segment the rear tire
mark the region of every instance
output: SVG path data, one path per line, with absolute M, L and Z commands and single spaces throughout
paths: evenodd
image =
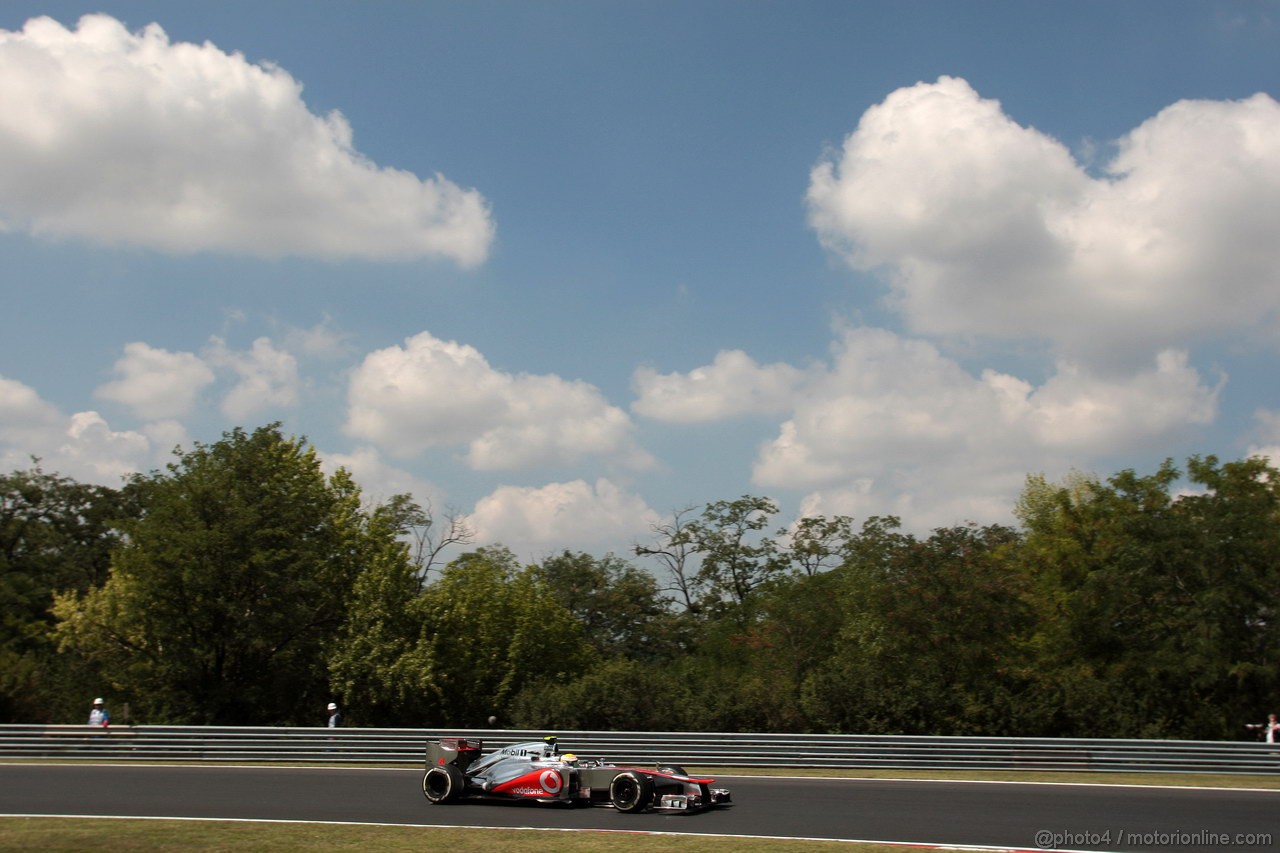
M 624 771 L 619 773 L 612 779 L 609 790 L 610 801 L 617 811 L 630 814 L 642 812 L 650 805 L 653 797 L 653 782 L 647 775 L 633 771 Z
M 465 777 L 462 771 L 453 764 L 445 764 L 431 767 L 424 775 L 422 784 L 424 796 L 433 804 L 446 804 L 456 802 L 461 796 L 465 783 Z

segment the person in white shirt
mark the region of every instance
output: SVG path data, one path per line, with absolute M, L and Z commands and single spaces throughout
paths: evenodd
M 105 709 L 103 698 L 95 698 L 93 704 L 88 721 L 88 725 L 92 726 L 105 728 L 109 726 L 110 720 L 110 713 Z

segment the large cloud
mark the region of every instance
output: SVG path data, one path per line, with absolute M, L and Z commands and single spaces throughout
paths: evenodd
M 133 34 L 111 16 L 89 15 L 72 32 L 50 18 L 31 19 L 20 32 L 0 32 L 0 227 L 20 227 L 41 235 L 78 237 L 105 244 L 125 244 L 178 252 L 213 250 L 276 256 L 290 254 L 326 258 L 411 259 L 442 256 L 469 266 L 484 261 L 494 233 L 484 198 L 437 175 L 422 181 L 406 171 L 378 167 L 354 150 L 350 125 L 340 114 L 312 115 L 301 98 L 301 85 L 281 68 L 253 63 L 210 44 L 172 43 L 157 24 Z
M 326 471 L 332 475 L 339 467 L 346 469 L 361 488 L 364 500 L 370 504 L 381 504 L 398 494 L 409 494 L 421 506 L 441 507 L 443 491 L 437 485 L 387 463 L 374 447 L 358 447 L 348 454 L 326 452 L 321 454 L 321 461 Z
M 0 469 L 7 471 L 30 468 L 32 456 L 39 457 L 43 469 L 86 482 L 120 486 L 122 478 L 156 465 L 166 458 L 172 449 L 188 440 L 185 431 L 175 421 L 157 421 L 138 431 L 114 431 L 96 411 L 85 411 L 65 416 L 52 404 L 44 400 L 30 387 L 16 380 L 0 377 Z
M 237 377 L 237 382 L 224 399 L 222 406 L 223 413 L 234 422 L 243 423 L 255 413 L 296 406 L 300 398 L 300 383 L 297 360 L 292 354 L 276 347 L 268 337 L 257 338 L 248 353 L 232 352 L 221 338 L 215 337 L 211 341 L 208 358 L 215 365 L 232 371 Z
M 607 479 L 600 479 L 593 485 L 581 480 L 550 484 L 539 488 L 503 486 L 479 501 L 469 519 L 481 543 L 502 543 L 525 559 L 537 559 L 562 549 L 583 550 L 612 547 L 650 535 L 652 525 L 658 523 L 660 517 L 638 496 L 625 491 Z
M 742 350 L 719 352 L 711 365 L 685 373 L 660 374 L 648 367 L 639 368 L 633 375 L 633 387 L 638 396 L 631 408 L 637 413 L 660 421 L 679 423 L 707 422 L 740 415 L 777 414 L 789 410 L 794 392 L 805 375 L 801 370 L 786 364 L 759 365 Z
M 214 381 L 215 375 L 208 365 L 194 354 L 185 352 L 175 353 L 140 342 L 132 342 L 125 346 L 123 355 L 112 368 L 119 377 L 99 387 L 95 392 L 96 397 L 125 405 L 138 416 L 145 419 L 178 418 L 189 413 L 205 387 Z
M 1122 139 L 1104 177 L 1089 176 L 1061 143 L 1004 115 L 998 102 L 982 99 L 964 80 L 945 78 L 903 89 L 867 111 L 840 151 L 813 169 L 808 197 L 810 218 L 823 243 L 858 268 L 887 271 L 894 301 L 912 331 L 927 335 L 1051 340 L 1070 357 L 1132 366 L 1156 351 L 1234 329 L 1268 325 L 1280 307 L 1280 149 L 1280 104 L 1263 93 L 1238 102 L 1184 101 L 1169 107 Z
M 443 341 L 424 331 L 404 344 L 370 353 L 350 377 L 346 432 L 406 457 L 434 446 L 468 445 L 468 463 L 480 470 L 523 468 L 543 464 L 567 464 L 589 457 L 608 457 L 632 466 L 646 467 L 651 460 L 633 441 L 634 426 L 624 411 L 608 403 L 595 386 L 550 375 L 514 375 L 493 369 L 479 351 L 467 345 Z
M 280 409 L 296 407 L 300 401 L 303 383 L 299 376 L 297 358 L 265 337 L 257 338 L 247 352 L 232 351 L 221 337 L 213 336 L 202 357 L 188 351 L 175 353 L 140 342 L 128 343 L 113 368 L 117 378 L 102 385 L 93 392 L 97 398 L 121 404 L 137 417 L 147 420 L 178 418 L 191 414 L 205 389 L 218 378 L 214 368 L 234 377 L 234 382 L 223 398 L 220 410 L 230 420 L 241 423 L 265 412 L 278 413 Z
M 1264 457 L 1272 466 L 1280 468 L 1280 412 L 1260 408 L 1255 414 L 1255 419 L 1258 423 L 1258 430 L 1261 442 L 1252 444 L 1249 448 L 1248 455 Z
M 1064 470 L 1074 464 L 1169 439 L 1215 418 L 1219 388 L 1206 386 L 1181 352 L 1165 351 L 1143 370 L 1127 377 L 1102 376 L 1072 363 L 1060 362 L 1054 375 L 1040 386 L 990 369 L 975 377 L 928 342 L 904 338 L 883 329 L 845 329 L 834 349 L 831 366 L 797 394 L 797 405 L 775 439 L 763 446 L 754 467 L 753 482 L 763 487 L 811 490 L 805 509 L 858 513 L 896 511 L 917 523 L 950 524 L 962 519 L 981 521 L 1004 520 L 1026 472 Z

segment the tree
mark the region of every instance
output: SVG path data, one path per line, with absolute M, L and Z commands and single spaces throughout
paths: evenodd
M 1240 721 L 1252 719 L 1271 707 L 1280 688 L 1280 471 L 1260 456 L 1222 464 L 1213 456 L 1188 459 L 1188 478 L 1205 491 L 1180 497 L 1174 504 L 1179 516 L 1194 528 L 1198 554 L 1187 573 L 1170 579 L 1186 603 L 1176 634 L 1184 641 L 1194 681 L 1193 694 L 1205 705 L 1220 709 L 1218 719 L 1205 721 L 1204 733 L 1216 729 L 1226 737 L 1237 735 Z
M 831 658 L 846 618 L 847 599 L 841 593 L 841 579 L 835 572 L 796 574 L 780 577 L 759 591 L 757 617 L 739 640 L 745 651 L 745 673 L 737 689 L 740 704 L 760 709 L 756 727 L 769 731 L 807 731 L 814 727 L 801 700 L 808 676 Z
M 421 612 L 416 605 L 422 582 L 421 563 L 410 554 L 410 545 L 403 541 L 406 496 L 398 496 L 374 509 L 368 520 L 370 546 L 346 609 L 345 620 L 329 655 L 328 664 L 332 696 L 342 697 L 348 724 L 382 726 L 419 725 L 422 717 L 423 668 L 413 654 L 415 641 L 421 632 Z
M 601 662 L 575 679 L 547 679 L 529 684 L 517 697 L 512 710 L 513 724 L 526 728 L 549 727 L 564 730 L 684 730 L 701 722 L 700 714 L 691 714 L 686 710 L 696 706 L 686 685 L 669 667 L 627 658 L 615 658 Z
M 326 479 L 314 451 L 301 439 L 284 437 L 276 423 L 247 434 L 237 427 L 211 446 L 197 443 L 163 471 L 138 478 L 145 514 L 124 526 L 125 538 L 114 553 L 108 581 L 84 595 L 61 595 L 55 606 L 62 647 L 90 655 L 148 721 L 218 724 L 314 723 L 329 697 L 327 659 L 342 627 L 353 586 L 371 555 L 385 556 L 389 530 L 366 524 L 358 489 L 344 470 Z
M 696 549 L 694 521 L 691 517 L 695 507 L 690 506 L 674 512 L 670 522 L 652 525 L 656 540 L 653 546 L 636 545 L 634 551 L 636 555 L 654 557 L 661 565 L 669 579 L 669 585 L 663 591 L 673 592 L 687 612 L 696 612 L 701 594 L 700 583 L 692 565 Z
M 83 484 L 42 470 L 36 459 L 33 468 L 0 477 L 0 721 L 43 722 L 79 717 L 85 708 L 87 692 L 102 688 L 97 675 L 74 656 L 58 656 L 52 635 L 54 621 L 49 611 L 57 592 L 85 592 L 107 577 L 110 551 L 119 539 L 112 525 L 137 511 L 131 490 Z
M 715 606 L 724 605 L 741 606 L 758 586 L 781 571 L 782 565 L 777 556 L 777 546 L 772 540 L 758 536 L 778 510 L 777 505 L 768 498 L 745 495 L 734 501 L 717 501 L 705 507 L 699 519 L 690 525 L 695 551 L 702 558 L 697 578 L 705 590 L 704 603 Z
M 1042 628 L 1036 644 L 1044 694 L 1054 694 L 1060 707 L 1052 733 L 1104 731 L 1112 736 L 1209 738 L 1239 736 L 1241 724 L 1267 710 L 1280 686 L 1280 625 L 1275 616 L 1280 607 L 1280 474 L 1260 458 L 1220 465 L 1214 457 L 1192 457 L 1186 468 L 1192 490 L 1180 484 L 1182 473 L 1168 460 L 1151 476 L 1123 470 L 1104 483 L 1093 481 L 1050 486 L 1041 479 L 1031 480 L 1018 510 L 1028 533 L 1024 558 L 1045 581 L 1039 600 Z
M 843 583 L 846 614 L 831 657 L 806 678 L 804 702 L 810 717 L 832 729 L 846 731 L 952 734 L 1007 733 L 1015 726 L 1016 700 L 1023 692 L 1022 647 L 1034 624 L 1023 574 L 1011 557 L 1018 538 L 1015 531 L 1000 526 L 940 528 L 924 541 L 891 532 L 883 523 L 868 524 L 869 542 L 855 543 L 850 551 L 868 562 L 850 561 L 835 572 Z
M 434 725 L 482 726 L 492 714 L 504 718 L 517 694 L 529 681 L 572 678 L 582 671 L 587 659 L 580 626 L 569 612 L 557 602 L 535 569 L 521 568 L 509 550 L 495 545 L 464 554 L 449 564 L 438 579 L 426 588 L 415 604 L 421 616 L 419 638 L 409 654 L 412 666 L 403 667 L 420 687 L 423 716 Z
M 803 574 L 810 576 L 829 570 L 840 563 L 845 549 L 852 538 L 852 518 L 840 515 L 830 519 L 822 516 L 800 518 L 792 528 L 779 530 L 776 535 L 787 539 L 787 545 L 782 548 L 782 555 Z
M 443 519 L 443 528 L 438 524 L 429 501 L 423 506 L 415 502 L 410 494 L 398 494 L 378 509 L 400 535 L 406 537 L 411 543 L 410 557 L 419 581 L 420 590 L 428 583 L 429 575 L 438 562 L 443 551 L 454 545 L 470 545 L 474 540 L 474 532 L 465 516 L 454 510 L 448 509 Z
M 559 555 L 545 559 L 535 570 L 554 599 L 576 619 L 582 628 L 585 639 L 600 657 L 627 656 L 638 660 L 673 656 L 680 647 L 680 632 L 678 624 L 652 575 L 611 554 L 599 559 L 583 552 L 573 553 L 566 550 Z

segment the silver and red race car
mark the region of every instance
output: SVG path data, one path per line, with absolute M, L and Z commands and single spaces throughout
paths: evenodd
M 571 753 L 560 753 L 555 737 L 503 747 L 483 756 L 483 741 L 474 738 L 448 737 L 426 743 L 426 767 L 422 784 L 424 796 L 434 804 L 447 804 L 463 799 L 524 800 L 549 803 L 609 806 L 622 813 L 698 811 L 731 803 L 729 790 L 710 787 L 714 779 L 693 777 L 677 764 L 650 768 L 621 765 L 579 758 Z

